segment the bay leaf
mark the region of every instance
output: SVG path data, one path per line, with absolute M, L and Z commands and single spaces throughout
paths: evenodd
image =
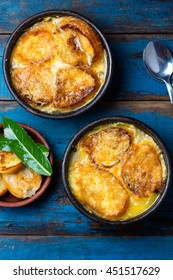
M 0 135 L 0 149 L 1 151 L 5 151 L 10 152 L 11 150 L 9 146 L 8 139 L 6 139 L 1 133 Z
M 10 152 L 11 150 L 9 146 L 9 140 L 1 134 L 0 135 L 0 151 L 5 151 Z M 40 143 L 37 143 L 37 144 L 40 148 L 42 151 L 42 153 L 46 155 L 47 158 L 49 154 L 49 149 L 47 147 Z
M 37 144 L 40 148 L 40 150 L 41 148 L 43 155 L 44 153 L 47 158 L 49 154 L 49 149 L 47 147 L 40 143 L 37 143 Z

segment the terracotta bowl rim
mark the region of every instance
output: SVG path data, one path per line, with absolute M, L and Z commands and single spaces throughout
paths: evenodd
M 38 199 L 45 191 L 49 185 L 52 179 L 52 175 L 48 177 L 44 176 L 43 175 L 43 180 L 42 184 L 40 188 L 34 195 L 29 198 L 23 199 L 20 200 L 15 202 L 11 201 L 5 201 L 1 200 L 2 198 L 3 200 L 3 196 L 0 197 L 0 202 L 0 207 L 15 208 L 28 205 Z M 32 134 L 38 139 L 40 143 L 46 146 L 49 150 L 49 159 L 52 166 L 53 168 L 53 155 L 49 145 L 43 136 L 35 129 L 29 125 L 18 122 L 27 132 L 32 135 Z M 4 125 L 0 124 L 0 130 L 4 127 L 2 126 Z M 9 195 L 13 196 L 12 194 Z

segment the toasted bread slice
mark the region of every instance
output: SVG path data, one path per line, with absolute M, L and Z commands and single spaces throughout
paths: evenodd
M 48 61 L 52 58 L 56 51 L 53 33 L 52 33 L 55 28 L 55 27 L 52 23 L 48 22 L 44 22 L 35 25 L 30 29 L 25 32 L 20 38 L 14 48 L 12 52 L 13 62 L 12 64 L 12 68 L 16 68 L 16 61 L 18 65 L 20 62 L 24 65 L 36 64 Z
M 96 78 L 90 70 L 71 66 L 67 70 L 66 68 L 57 70 L 57 80 L 56 82 L 57 86 L 56 97 L 54 100 L 54 106 L 56 107 L 65 108 L 69 108 L 73 106 L 81 101 L 87 96 L 95 91 L 97 87 L 97 80 Z
M 82 53 L 84 55 L 83 57 L 84 61 L 81 60 L 81 62 L 85 63 L 85 59 L 89 65 L 96 61 L 99 57 L 101 52 L 102 54 L 103 52 L 103 47 L 99 37 L 98 36 L 91 26 L 82 20 L 78 18 L 67 16 L 63 17 L 59 20 L 58 25 L 60 28 L 60 30 L 63 30 L 67 39 L 67 45 L 68 45 L 72 44 L 71 49 L 72 51 L 72 47 L 73 45 L 73 50 L 72 55 L 76 56 L 76 58 L 78 54 L 81 58 Z M 70 36 L 69 38 L 69 33 L 70 29 L 74 37 Z M 84 56 L 88 56 L 88 59 L 84 58 Z M 72 40 L 70 43 L 70 37 Z M 65 58 L 65 55 L 62 57 Z
M 23 169 L 15 174 L 4 174 L 2 175 L 4 183 L 11 194 L 19 198 L 24 199 L 28 197 L 30 197 L 35 194 L 37 190 L 41 187 L 42 177 L 42 176 L 34 172 L 28 168 L 26 167 L 23 168 Z
M 12 71 L 12 78 L 13 84 L 22 98 L 26 100 L 29 103 L 41 107 L 47 105 L 52 102 L 53 97 L 55 93 L 56 86 L 54 80 L 54 76 L 50 68 L 49 68 L 42 66 L 33 65 L 25 68 L 17 68 Z
M 147 197 L 155 191 L 160 192 L 163 185 L 162 178 L 162 168 L 160 160 L 155 150 L 151 145 L 147 144 L 141 144 L 137 145 L 133 145 L 132 149 L 131 149 L 126 161 L 122 169 L 122 177 L 126 185 L 136 196 L 141 197 Z
M 69 108 L 73 106 L 81 101 L 90 94 L 94 94 L 97 90 L 99 85 L 98 80 L 91 70 L 83 68 L 78 68 L 73 66 L 61 68 L 57 70 L 56 74 L 52 73 L 51 68 L 44 66 L 39 66 L 34 65 L 24 68 L 17 68 L 12 71 L 12 76 L 13 84 L 22 98 L 27 102 L 37 107 L 43 107 L 48 105 L 52 103 L 57 108 Z
M 109 171 L 100 169 L 94 165 L 94 164 L 87 160 L 86 162 L 80 163 L 75 164 L 73 171 L 71 169 L 70 177 L 69 179 L 72 190 L 74 194 L 80 202 L 86 206 L 89 210 L 96 213 L 104 218 L 111 219 L 115 219 L 120 216 L 124 214 L 129 204 L 129 195 L 127 191 L 123 187 L 118 179 L 113 175 Z
M 84 137 L 80 143 L 80 145 L 90 156 L 93 162 L 98 165 L 104 167 L 111 167 L 116 164 L 121 160 L 123 156 L 128 150 L 130 146 L 131 142 L 131 137 L 129 133 L 125 130 L 121 128 L 107 128 L 109 129 L 104 129 L 96 133 L 91 134 L 91 135 Z
M 13 153 L 12 152 L 0 151 L 0 173 L 14 173 L 21 169 L 23 166 L 23 164 L 19 158 Z
M 81 34 L 78 30 L 74 30 L 69 27 L 62 31 L 62 29 L 56 36 L 56 47 L 58 56 L 62 59 L 63 62 L 74 65 L 74 66 L 79 65 L 91 65 L 95 57 L 96 53 L 94 48 L 88 38 Z
M 6 193 L 8 190 L 5 184 L 4 183 L 3 179 L 2 178 L 2 174 L 0 174 L 0 196 L 3 196 L 5 193 L 6 195 Z

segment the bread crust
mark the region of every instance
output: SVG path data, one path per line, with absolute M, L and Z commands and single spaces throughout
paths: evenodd
M 84 137 L 80 143 L 80 146 L 89 154 L 91 158 L 94 163 L 101 167 L 111 167 L 120 162 L 122 158 L 128 151 L 130 147 L 131 143 L 131 137 L 129 133 L 125 130 L 121 128 L 108 128 L 100 131 L 96 133 L 94 133 L 88 136 Z
M 96 77 L 92 72 L 91 70 L 83 68 L 77 67 L 70 67 L 67 69 L 61 69 L 57 72 L 56 83 L 57 86 L 56 91 L 56 96 L 53 102 L 54 106 L 56 107 L 65 108 L 69 108 L 75 105 L 85 99 L 85 97 L 86 97 L 94 92 L 98 89 L 98 82 Z
M 14 173 L 19 170 L 23 167 L 23 164 L 19 158 L 13 153 L 12 152 L 0 151 L 0 173 L 6 173 L 11 174 L 9 173 Z
M 82 51 L 89 55 L 90 54 L 91 55 L 90 62 L 91 64 L 97 60 L 102 52 L 103 52 L 103 47 L 100 40 L 98 36 L 95 32 L 87 23 L 82 20 L 78 18 L 72 17 L 62 17 L 60 21 L 59 20 L 59 25 L 62 30 L 72 30 L 74 35 L 76 31 L 77 34 L 75 34 L 79 36 L 79 34 L 80 34 L 88 40 L 88 45 L 86 42 L 82 44 Z M 82 39 L 81 37 L 81 41 L 82 43 Z
M 53 24 L 49 22 L 43 22 L 38 25 L 37 24 L 32 28 L 26 31 L 20 38 L 14 48 L 12 52 L 12 57 L 16 58 L 15 59 L 12 63 L 12 65 L 15 69 L 15 62 L 16 60 L 24 65 L 27 66 L 34 64 L 39 64 L 43 62 L 48 61 L 56 54 L 55 40 L 54 39 L 53 32 L 54 28 L 55 28 Z
M 162 175 L 162 168 L 160 160 L 155 150 L 151 145 L 147 144 L 133 145 L 128 155 L 125 163 L 122 168 L 122 177 L 127 188 L 131 191 L 138 197 L 148 197 L 151 193 L 156 192 L 160 192 L 163 186 Z
M 47 105 L 51 103 L 55 94 L 56 90 L 56 87 L 53 82 L 54 82 L 54 76 L 50 68 L 46 66 L 42 65 L 38 66 L 36 65 L 32 65 L 24 68 L 17 68 L 13 70 L 12 74 L 13 84 L 22 98 L 29 103 L 36 106 L 42 107 Z
M 98 92 L 105 79 L 104 73 L 106 69 L 103 46 L 99 37 L 90 25 L 79 19 L 69 16 L 64 16 L 59 18 L 51 17 L 42 21 L 35 24 L 24 32 L 19 39 L 13 49 L 10 60 L 11 66 L 11 75 L 12 83 L 19 96 L 27 103 L 31 106 L 39 110 L 46 112 L 62 112 L 71 111 L 88 103 Z
M 2 177 L 5 184 L 9 192 L 16 197 L 21 198 L 19 199 L 24 199 L 28 197 L 30 197 L 35 194 L 37 190 L 41 187 L 42 177 L 41 175 L 34 172 L 30 169 L 26 167 L 23 168 L 23 169 L 18 172 L 14 174 L 3 174 Z
M 5 184 L 4 183 L 3 179 L 2 178 L 2 174 L 0 174 L 0 197 L 6 194 L 8 190 Z
M 108 171 L 100 169 L 93 164 L 89 161 L 84 161 L 86 162 L 76 164 L 72 179 L 71 180 L 72 189 L 75 195 L 79 201 L 83 204 L 91 211 L 96 213 L 102 217 L 110 219 L 114 219 L 124 214 L 129 204 L 129 196 L 127 192 L 123 187 L 117 178 Z

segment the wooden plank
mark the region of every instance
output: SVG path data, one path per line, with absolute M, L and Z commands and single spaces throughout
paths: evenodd
M 80 13 L 96 23 L 96 24 L 106 32 L 113 33 L 152 33 L 156 32 L 163 33 L 172 33 L 173 17 L 172 18 L 173 6 L 172 1 L 167 0 L 163 1 L 159 0 L 153 1 L 149 1 L 145 0 L 141 1 L 135 1 L 135 6 L 133 0 L 116 1 L 112 0 L 107 1 L 103 0 L 86 2 L 81 0 L 79 1 L 67 1 L 59 0 L 58 2 L 55 0 L 48 1 L 40 0 L 36 2 L 24 0 L 23 1 L 15 0 L 6 1 L 2 0 L 0 4 L 0 10 L 2 11 L 0 21 L 0 33 L 5 33 L 12 32 L 16 26 L 28 17 L 38 12 L 51 9 L 70 10 Z
M 9 37 L 9 35 L 4 35 L 6 36 L 2 35 L 4 36 L 0 36 L 0 100 L 13 100 L 13 98 L 8 89 L 5 82 L 3 74 L 2 59 L 5 46 L 7 41 Z
M 114 64 L 114 70 L 113 77 L 109 92 L 105 98 L 107 99 L 109 98 L 113 100 L 165 100 L 169 100 L 166 88 L 164 84 L 153 79 L 147 72 L 144 66 L 143 61 L 143 51 L 150 40 L 158 41 L 166 45 L 173 53 L 172 42 L 172 36 L 154 35 L 108 35 L 107 38 L 111 48 L 113 54 Z
M 173 215 L 171 205 L 173 197 L 170 190 L 168 194 L 169 198 L 165 200 L 163 205 L 151 216 L 142 221 L 132 225 L 126 226 L 107 226 L 101 225 L 89 220 L 81 214 L 71 205 L 67 199 L 62 186 L 55 186 L 53 191 L 53 187 L 38 201 L 31 206 L 20 209 L 1 209 L 0 214 L 0 218 L 1 224 L 0 229 L 1 235 L 5 236 L 22 235 L 22 234 L 26 235 L 37 236 L 44 235 L 48 236 L 52 235 L 61 236 L 86 236 L 90 237 L 109 236 L 126 237 L 165 236 L 173 236 Z
M 132 117 L 136 118 L 146 123 L 154 129 L 163 139 L 169 151 L 173 157 L 173 136 L 171 132 L 173 129 L 173 112 L 171 102 L 149 102 L 145 101 L 139 102 L 122 102 L 102 101 L 92 110 L 74 118 L 59 121 L 44 119 L 33 115 L 26 111 L 14 102 L 0 102 L 0 116 L 4 115 L 18 121 L 29 124 L 38 130 L 47 140 L 50 144 L 54 155 L 55 161 L 54 178 L 52 183 L 47 191 L 39 200 L 28 206 L 17 209 L 0 208 L 0 231 L 1 235 L 25 234 L 38 235 L 54 235 L 97 236 L 101 235 L 106 236 L 116 235 L 114 236 L 148 236 L 173 235 L 173 207 L 172 209 L 173 193 L 171 187 L 166 198 L 161 206 L 152 216 L 134 225 L 126 227 L 108 227 L 99 225 L 89 220 L 77 211 L 69 201 L 62 185 L 61 176 L 61 163 L 66 146 L 72 137 L 78 130 L 86 125 L 90 122 L 102 117 L 120 115 Z
M 169 48 L 173 53 L 172 39 L 173 41 L 173 35 L 168 36 L 166 35 L 106 35 L 107 39 L 110 45 L 112 51 L 114 63 L 114 69 L 112 81 L 109 88 L 105 94 L 104 99 L 115 100 L 169 100 L 166 88 L 164 84 L 156 81 L 149 76 L 144 67 L 142 57 L 142 53 L 147 44 L 151 40 L 158 40 L 169 47 Z M 13 98 L 8 90 L 3 77 L 2 70 L 0 65 L 0 98 L 2 100 L 12 100 Z M 0 36 L 0 64 L 2 66 L 1 58 L 5 44 L 9 36 Z
M 59 152 L 58 153 L 57 157 L 61 160 L 66 146 L 68 142 L 77 131 L 89 123 L 99 118 L 115 115 L 122 115 L 136 118 L 144 122 L 150 126 L 161 136 L 170 152 L 173 153 L 173 149 L 172 140 L 173 135 L 170 132 L 173 127 L 173 115 L 172 104 L 166 101 L 164 102 L 154 101 L 152 102 L 148 101 L 144 101 L 140 102 L 134 101 L 130 102 L 126 101 L 120 101 L 114 102 L 101 100 L 95 107 L 84 113 L 80 115 L 73 118 L 62 120 L 52 120 L 41 118 L 30 113 L 24 109 L 14 101 L 10 102 L 9 101 L 0 103 L 0 117 L 3 115 L 12 118 L 17 121 L 27 123 L 39 130 L 48 140 L 55 150 L 55 153 Z M 55 133 L 51 134 L 53 130 Z
M 7 260 L 46 260 L 118 260 L 173 260 L 173 237 L 167 237 L 157 238 L 153 237 L 143 238 L 129 238 L 105 237 L 101 236 L 97 238 L 77 237 L 68 236 L 58 237 L 46 237 L 14 236 L 10 238 L 6 237 L 0 237 L 0 259 Z

